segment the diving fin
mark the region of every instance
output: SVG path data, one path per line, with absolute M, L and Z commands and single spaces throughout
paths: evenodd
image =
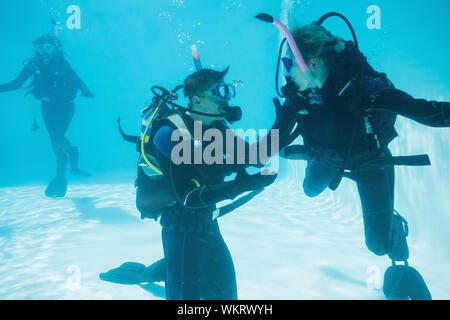
M 54 198 L 63 197 L 66 195 L 67 189 L 67 182 L 64 176 L 56 176 L 49 184 L 46 189 L 44 194 L 48 197 Z
M 409 257 L 409 250 L 406 238 L 407 238 L 409 232 L 408 228 L 408 224 L 406 220 L 395 211 L 392 218 L 392 235 L 391 240 L 392 242 L 390 251 L 388 253 L 389 258 L 394 261 L 406 261 Z
M 126 284 L 130 285 L 146 283 L 153 282 L 161 282 L 165 281 L 166 277 L 166 265 L 164 259 L 160 259 L 148 267 L 141 263 L 133 262 L 127 262 L 118 267 L 104 273 L 100 273 L 99 276 L 100 279 L 106 281 L 119 284 Z
M 446 102 L 441 102 L 441 105 L 443 118 L 447 127 L 450 127 L 450 103 Z
M 144 264 L 133 262 L 126 262 L 120 266 L 104 273 L 100 273 L 99 276 L 100 279 L 106 281 L 119 284 L 128 284 L 130 285 L 135 284 L 139 284 L 139 278 L 146 268 Z
M 423 278 L 417 270 L 410 266 L 406 265 L 393 265 L 386 270 L 384 277 L 383 291 L 388 300 L 431 300 L 432 298 L 428 288 Z
M 165 259 L 160 259 L 145 269 L 139 278 L 139 283 L 154 282 L 165 282 L 166 278 L 166 266 Z

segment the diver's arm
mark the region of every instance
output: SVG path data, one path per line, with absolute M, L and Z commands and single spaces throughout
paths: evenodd
M 245 163 L 249 163 L 250 156 L 256 154 L 257 162 L 252 166 L 261 167 L 267 164 L 271 157 L 276 156 L 282 149 L 288 145 L 299 136 L 299 131 L 294 132 L 294 129 L 297 123 L 296 118 L 295 107 L 290 104 L 286 103 L 282 106 L 280 102 L 277 98 L 273 98 L 276 114 L 276 118 L 268 134 L 258 140 L 258 142 L 251 144 L 236 135 L 235 136 L 235 156 L 239 154 L 236 146 L 240 144 L 245 145 L 245 159 L 240 159 L 240 161 L 245 160 Z
M 23 68 L 22 70 L 14 80 L 8 83 L 1 85 L 0 86 L 0 92 L 3 92 L 16 90 L 20 88 L 25 82 L 36 70 L 33 64 L 31 63 L 27 63 Z
M 259 143 L 250 144 L 244 139 L 228 128 L 222 132 L 226 132 L 225 142 L 223 147 L 226 152 L 226 158 L 225 163 L 228 165 L 232 164 L 236 170 L 243 169 L 250 166 L 257 167 L 263 167 L 265 164 L 261 161 L 260 157 L 260 153 L 258 151 Z
M 81 96 L 88 97 L 88 98 L 92 98 L 94 97 L 93 93 L 89 90 L 83 81 L 75 74 L 77 76 L 78 80 L 78 87 L 81 92 Z
M 272 130 L 278 130 L 279 147 L 277 151 L 279 152 L 284 148 L 292 143 L 300 134 L 300 128 L 298 120 L 298 111 L 304 107 L 295 104 L 287 98 L 282 106 L 278 98 L 274 98 L 273 101 L 275 107 L 276 113 L 276 118 L 272 127 Z
M 180 181 L 185 173 L 194 171 L 193 165 L 188 166 L 184 165 L 174 165 L 171 161 L 167 161 L 169 168 L 161 166 L 163 172 L 166 176 L 168 170 L 168 177 L 178 200 L 184 207 L 191 209 L 201 209 L 215 206 L 219 202 L 226 200 L 231 200 L 243 193 L 263 188 L 273 183 L 277 176 L 276 174 L 266 175 L 257 174 L 255 175 L 248 175 L 244 172 L 238 173 L 235 180 L 214 184 L 200 185 L 197 180 L 188 178 Z
M 187 208 L 198 209 L 212 207 L 217 203 L 224 200 L 234 199 L 239 194 L 264 187 L 272 183 L 275 179 L 277 175 L 259 175 L 245 176 L 241 173 L 235 180 L 217 184 L 201 185 L 195 177 L 196 169 L 195 164 L 174 164 L 171 159 L 171 152 L 174 145 L 170 138 L 174 128 L 164 126 L 158 130 L 153 140 L 157 149 L 159 162 L 161 170 L 171 186 L 180 204 Z
M 448 102 L 429 101 L 424 99 L 416 99 L 401 90 L 393 89 L 385 89 L 376 93 L 372 98 L 370 104 L 370 108 L 377 110 L 387 110 L 401 115 L 425 125 L 433 127 L 450 127 L 450 103 Z
M 94 97 L 93 93 L 90 91 L 86 85 L 81 79 L 75 71 L 73 70 L 67 60 L 66 62 L 65 60 L 66 66 L 69 69 L 73 76 L 76 83 L 77 88 L 80 90 L 81 94 L 81 96 L 92 98 Z
M 279 137 L 280 151 L 284 148 L 289 145 L 297 138 L 301 135 L 301 127 L 299 121 L 299 112 L 305 109 L 304 101 L 298 101 L 295 99 L 285 99 L 283 106 L 281 106 L 278 99 L 274 97 L 274 103 L 278 111 L 277 118 L 274 124 L 274 128 L 279 129 Z

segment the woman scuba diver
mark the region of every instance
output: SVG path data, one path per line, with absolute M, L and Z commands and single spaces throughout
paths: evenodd
M 408 266 L 409 250 L 406 240 L 407 232 L 407 223 L 394 209 L 394 164 L 419 165 L 429 165 L 428 156 L 392 157 L 388 145 L 397 135 L 394 126 L 397 114 L 407 117 L 425 125 L 436 127 L 448 127 L 450 123 L 450 103 L 416 99 L 394 87 L 385 74 L 374 71 L 360 51 L 354 31 L 347 19 L 340 14 L 331 13 L 322 17 L 318 22 L 298 28 L 291 33 L 277 20 L 266 14 L 257 15 L 258 19 L 272 23 L 283 32 L 290 47 L 285 58 L 281 59 L 286 72 L 286 84 L 279 94 L 286 99 L 282 107 L 277 98 L 273 101 L 278 108 L 281 148 L 289 144 L 301 134 L 305 145 L 287 146 L 282 154 L 286 158 L 308 160 L 303 185 L 304 191 L 309 198 L 319 195 L 327 188 L 336 189 L 343 176 L 353 179 L 357 185 L 362 206 L 366 246 L 377 255 L 388 254 L 394 265 L 385 274 L 384 292 L 388 298 L 430 299 L 431 296 L 422 278 L 415 269 Z M 345 41 L 331 33 L 321 25 L 330 16 L 340 16 L 352 31 L 354 41 Z M 407 158 L 405 163 L 396 163 L 397 158 Z M 396 261 L 404 261 L 406 266 L 396 265 Z
M 94 97 L 87 87 L 70 66 L 64 56 L 60 39 L 52 35 L 44 35 L 32 42 L 37 52 L 34 57 L 24 62 L 24 67 L 18 76 L 12 81 L 0 86 L 0 92 L 11 91 L 21 88 L 27 79 L 32 78 L 30 86 L 26 87 L 27 91 L 26 95 L 31 93 L 36 100 L 41 100 L 41 110 L 45 125 L 49 135 L 56 158 L 56 176 L 50 183 L 46 189 L 45 194 L 50 197 L 64 197 L 67 189 L 67 183 L 64 177 L 68 160 L 73 174 L 84 176 L 88 175 L 78 167 L 78 148 L 73 146 L 65 136 L 67 130 L 74 114 L 74 101 L 80 89 L 81 95 L 90 98 Z

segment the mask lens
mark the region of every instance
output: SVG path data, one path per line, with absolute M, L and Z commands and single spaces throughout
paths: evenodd
M 228 93 L 229 91 L 227 86 L 225 85 L 221 85 L 219 88 L 218 92 L 219 92 L 221 98 L 226 99 L 228 97 Z
M 236 95 L 236 91 L 235 86 L 228 84 L 220 84 L 222 85 L 218 85 L 214 90 L 213 88 L 213 94 L 218 97 L 224 100 L 229 100 L 235 97 Z
M 50 55 L 52 54 L 54 50 L 54 46 L 48 43 L 40 43 L 35 46 L 37 52 L 41 55 L 45 54 Z
M 281 59 L 286 72 L 286 73 L 290 73 L 292 69 L 293 65 L 293 60 L 291 58 L 285 57 Z

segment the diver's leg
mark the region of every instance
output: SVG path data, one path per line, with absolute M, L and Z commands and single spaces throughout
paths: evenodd
M 337 169 L 335 168 L 315 160 L 308 161 L 304 179 L 303 183 L 303 187 L 305 194 L 309 197 L 315 197 L 321 193 L 329 186 L 331 182 L 337 174 Z
M 56 176 L 48 185 L 45 191 L 45 195 L 49 197 L 64 197 L 67 191 L 67 182 L 64 176 L 65 174 L 67 163 L 67 157 L 64 151 L 64 142 L 58 124 L 58 119 L 55 115 L 57 112 L 57 108 L 49 102 L 43 101 L 41 105 L 42 114 L 47 131 L 49 134 L 52 146 L 56 159 Z
M 200 293 L 202 299 L 213 300 L 237 300 L 237 290 L 235 270 L 232 258 L 228 248 L 221 235 L 217 220 L 216 220 L 206 228 L 203 237 L 203 241 L 204 247 L 199 256 L 201 274 L 200 275 Z
M 362 206 L 364 225 L 365 238 L 366 244 L 369 250 L 377 255 L 383 255 L 389 252 L 391 247 L 391 234 L 394 204 L 394 170 L 393 166 L 388 166 L 383 169 L 378 169 L 367 171 L 355 172 L 355 176 Z
M 77 175 L 86 177 L 90 176 L 90 174 L 84 171 L 79 168 L 79 155 L 78 148 L 76 147 L 72 147 L 67 149 L 66 150 L 69 157 L 69 162 L 71 169 L 71 173 Z
M 166 262 L 164 258 L 161 259 L 155 262 L 146 268 L 140 277 L 139 281 L 142 282 L 165 282 L 166 280 Z
M 66 170 L 67 162 L 67 157 L 64 151 L 65 144 L 64 137 L 64 132 L 61 131 L 61 127 L 58 121 L 58 107 L 51 103 L 46 101 L 42 101 L 41 108 L 45 126 L 49 135 L 54 153 L 56 158 L 56 173 L 58 177 L 64 176 Z
M 68 128 L 72 120 L 74 113 L 75 106 L 73 102 L 63 103 L 58 107 L 60 107 L 59 120 L 59 130 L 64 150 L 67 154 L 71 170 L 71 173 L 84 176 L 88 176 L 88 174 L 83 171 L 79 169 L 79 152 L 77 147 L 74 147 L 66 137 L 65 135 Z
M 43 112 L 45 122 L 51 136 L 52 144 L 55 145 L 58 150 L 58 156 L 62 158 L 60 149 L 65 153 L 64 157 L 66 163 L 68 159 L 72 174 L 88 176 L 88 174 L 79 169 L 79 155 L 78 148 L 72 145 L 65 135 L 73 117 L 75 107 L 73 101 L 68 103 L 47 103 L 48 105 Z
M 167 276 L 165 285 L 166 293 L 166 298 L 169 300 L 179 300 L 183 299 L 183 295 L 184 269 L 185 249 L 186 233 L 176 231 L 172 230 L 168 227 L 162 227 L 162 237 Z
M 203 232 L 188 232 L 186 235 L 184 263 L 184 267 L 183 272 L 184 276 L 183 280 L 182 297 L 183 300 L 201 300 L 200 283 L 203 269 L 199 258 L 204 251 L 208 241 L 204 236 Z
M 388 110 L 396 113 L 425 125 L 433 127 L 450 127 L 450 103 L 446 102 L 430 101 L 422 99 L 416 99 L 401 90 L 393 89 L 385 89 L 376 94 L 371 101 L 371 105 L 370 107 L 376 110 Z
M 431 299 L 431 295 L 426 285 L 424 280 L 418 271 L 408 265 L 407 260 L 409 256 L 409 251 L 406 239 L 407 234 L 405 231 L 402 219 L 398 214 L 394 214 L 394 169 L 391 165 L 382 169 L 356 173 L 356 179 L 362 203 L 366 241 L 368 248 L 374 253 L 378 255 L 383 255 L 387 253 L 393 261 L 393 265 L 387 269 L 384 276 L 383 291 L 388 299 L 413 299 L 426 300 Z M 395 261 L 404 260 L 406 265 L 395 265 Z
M 56 176 L 59 177 L 64 177 L 66 171 L 67 163 L 67 157 L 64 151 L 64 150 L 58 140 L 54 139 L 51 140 L 52 148 L 53 148 L 56 159 Z

